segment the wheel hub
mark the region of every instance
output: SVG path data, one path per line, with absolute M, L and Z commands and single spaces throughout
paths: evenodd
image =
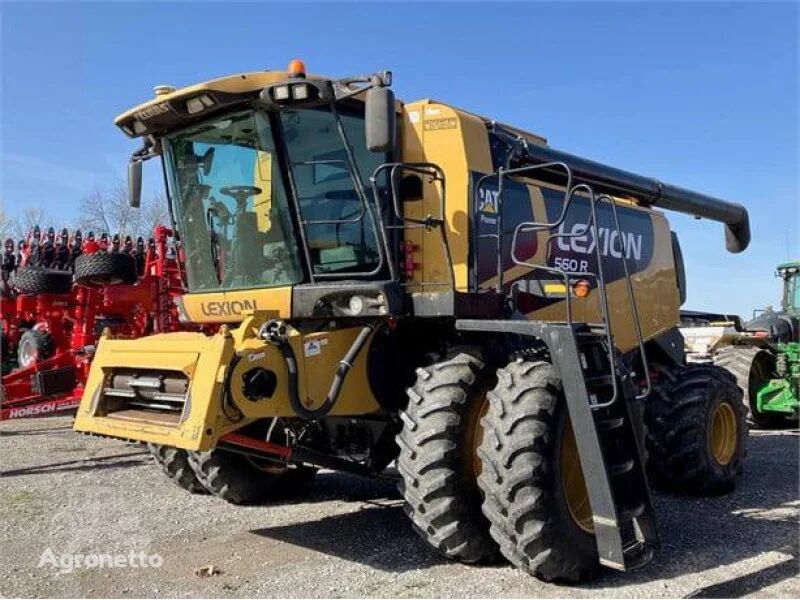
M 30 340 L 23 340 L 19 347 L 18 354 L 19 367 L 27 367 L 36 361 L 38 353 L 34 343 Z

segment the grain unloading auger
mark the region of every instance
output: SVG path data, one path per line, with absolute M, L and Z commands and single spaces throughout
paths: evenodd
M 578 580 L 591 576 L 599 563 L 622 570 L 648 563 L 657 540 L 647 472 L 664 485 L 694 493 L 717 493 L 732 487 L 741 470 L 746 429 L 736 382 L 721 369 L 685 365 L 677 324 L 685 283 L 679 245 L 659 207 L 724 222 L 729 251 L 743 251 L 750 238 L 745 208 L 552 150 L 542 138 L 429 99 L 405 104 L 394 100 L 388 72 L 338 81 L 309 75 L 297 60 L 287 72 L 245 73 L 180 89 L 159 86 L 156 98 L 121 115 L 116 123 L 128 136 L 144 138 L 130 168 L 132 202 L 137 203 L 142 160 L 161 156 L 188 279 L 188 293 L 177 301 L 184 321 L 225 323 L 215 336 L 177 332 L 133 341 L 102 339 L 75 423 L 79 431 L 148 442 L 156 459 L 177 483 L 192 491 L 205 490 L 235 503 L 253 503 L 303 488 L 321 466 L 376 476 L 396 460 L 407 512 L 420 536 L 448 558 L 472 563 L 491 559 L 499 552 L 516 565 L 544 579 Z

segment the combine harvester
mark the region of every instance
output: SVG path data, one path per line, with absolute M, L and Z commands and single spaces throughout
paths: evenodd
M 117 235 L 110 243 L 104 234 L 98 242 L 91 233 L 84 242 L 77 231 L 72 242 L 63 239 L 53 246 L 57 252 L 50 252 L 47 242 L 41 244 L 36 231 L 18 248 L 18 255 L 11 261 L 12 247 L 7 244 L 3 271 L 4 291 L 2 299 L 2 355 L 12 370 L 3 376 L 0 391 L 0 420 L 52 414 L 76 408 L 81 397 L 99 336 L 106 329 L 119 337 L 129 338 L 181 329 L 174 299 L 184 292 L 180 266 L 168 243 L 172 233 L 167 227 L 157 226 L 147 247 L 140 237 L 136 245 L 129 239 L 125 245 L 119 245 Z M 63 248 L 70 248 L 64 257 Z
M 692 494 L 717 494 L 731 489 L 742 469 L 747 428 L 740 393 L 732 376 L 720 367 L 685 365 L 678 315 L 685 287 L 679 246 L 660 207 L 723 223 L 727 249 L 739 253 L 750 243 L 748 213 L 744 207 L 554 150 L 543 138 L 437 101 L 423 100 L 405 104 L 394 100 L 389 72 L 338 80 L 308 75 L 299 60 L 286 71 L 243 73 L 178 89 L 159 85 L 155 98 L 121 115 L 115 122 L 126 135 L 144 141 L 129 165 L 130 202 L 138 206 L 142 160 L 162 158 L 174 218 L 186 259 L 187 293 L 178 299 L 180 313 L 195 323 L 224 323 L 215 335 L 178 331 L 135 340 L 101 337 L 74 426 L 77 431 L 146 442 L 174 481 L 192 492 L 203 489 L 233 503 L 253 503 L 303 489 L 319 466 L 376 477 L 396 458 L 407 513 L 420 536 L 446 557 L 468 563 L 488 561 L 501 554 L 513 564 L 542 579 L 576 581 L 596 575 L 600 564 L 623 571 L 649 563 L 658 540 L 647 470 L 662 484 Z

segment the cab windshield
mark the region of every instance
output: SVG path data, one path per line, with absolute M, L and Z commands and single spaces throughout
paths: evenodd
M 287 110 L 275 113 L 248 110 L 213 119 L 167 137 L 163 147 L 176 220 L 183 241 L 189 292 L 293 285 L 303 280 L 302 252 L 315 276 L 369 272 L 379 264 L 378 240 L 370 210 L 365 210 L 356 185 L 362 186 L 369 199 L 368 177 L 385 158 L 365 150 L 363 116 L 343 114 L 339 117 L 352 149 L 357 168 L 352 170 L 334 115 L 325 110 Z M 276 140 L 283 140 L 289 172 L 283 172 Z M 296 234 L 295 218 L 302 224 L 305 243 Z M 300 214 L 292 216 L 293 197 Z

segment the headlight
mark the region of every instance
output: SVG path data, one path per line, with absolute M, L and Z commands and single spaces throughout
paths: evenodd
M 289 85 L 281 85 L 274 88 L 274 97 L 276 101 L 284 101 L 289 99 Z
M 202 95 L 191 98 L 186 102 L 186 109 L 189 114 L 195 114 L 201 112 L 207 108 L 212 107 L 215 103 L 213 98 L 206 94 L 202 94 Z
M 292 95 L 295 100 L 307 100 L 309 97 L 309 89 L 307 84 L 297 84 L 292 86 Z
M 190 98 L 186 103 L 186 109 L 189 114 L 195 114 L 202 111 L 205 107 L 199 98 Z
M 359 315 L 364 309 L 364 301 L 361 296 L 353 295 L 349 301 L 348 306 L 350 313 L 354 316 Z

